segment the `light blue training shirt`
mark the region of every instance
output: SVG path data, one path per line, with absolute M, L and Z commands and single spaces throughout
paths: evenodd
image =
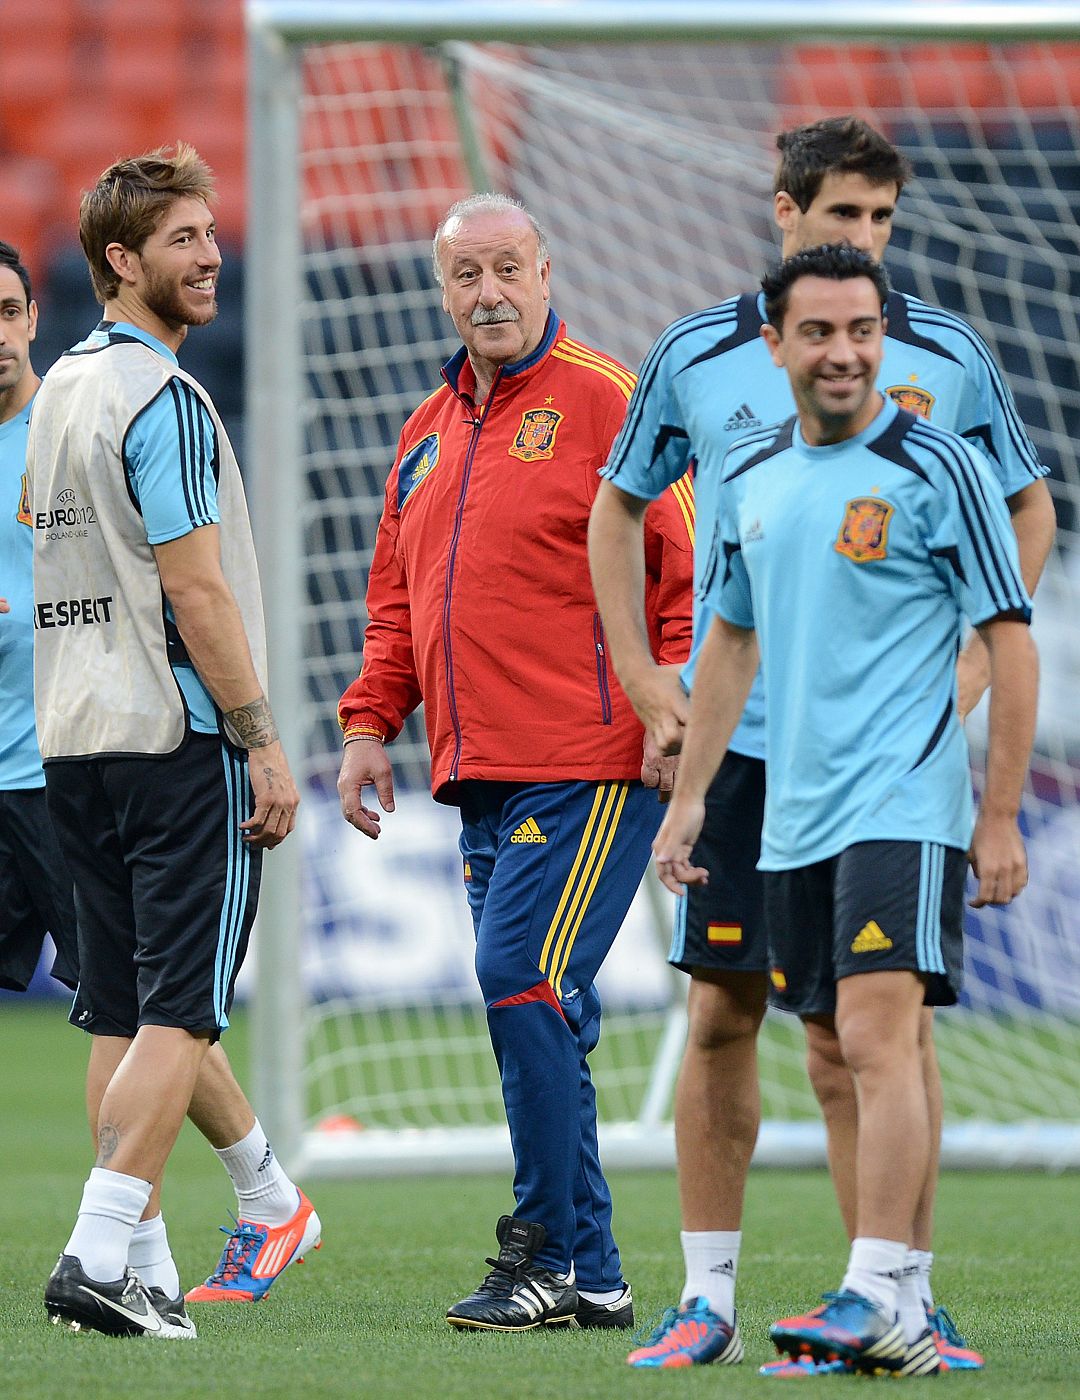
M 10 604 L 10 612 L 0 616 L 0 790 L 19 790 L 44 787 L 44 775 L 36 735 L 33 689 L 33 522 L 28 503 L 26 477 L 26 448 L 31 405 L 27 405 L 15 417 L 0 425 L 0 593 Z
M 714 531 L 703 553 L 702 604 L 738 627 L 757 629 L 769 726 L 768 781 L 760 869 L 779 870 L 811 865 L 865 840 L 914 840 L 967 849 L 974 824 L 967 746 L 956 708 L 955 664 L 965 616 L 975 625 L 1000 617 L 1029 621 L 1030 609 L 1005 500 L 984 456 L 963 439 L 903 410 L 888 398 L 868 428 L 843 443 L 811 448 L 804 441 L 796 419 L 752 435 L 730 451 L 723 466 Z
M 695 462 L 697 541 L 706 543 L 712 534 L 721 464 L 729 448 L 752 432 L 790 417 L 795 407 L 786 371 L 775 366 L 759 332 L 765 317 L 761 293 L 743 295 L 674 322 L 659 337 L 643 363 L 624 424 L 601 475 L 631 495 L 653 500 Z M 878 387 L 891 399 L 935 424 L 961 434 L 985 454 L 1006 499 L 1046 474 L 1017 414 L 1010 394 L 985 343 L 961 318 L 895 291 L 886 303 L 887 328 Z M 758 677 L 730 747 L 750 757 L 765 758 L 764 694 Z M 700 596 L 695 598 L 693 651 L 681 675 L 688 691 L 704 634 Z M 695 560 L 695 594 L 700 595 L 701 547 Z

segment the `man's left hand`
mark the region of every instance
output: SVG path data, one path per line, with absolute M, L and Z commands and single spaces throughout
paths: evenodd
M 662 755 L 648 732 L 644 739 L 641 781 L 646 788 L 656 789 L 660 803 L 665 804 L 670 801 L 678 765 L 678 755 Z
M 991 817 L 980 815 L 976 825 L 969 854 L 972 869 L 979 882 L 977 893 L 969 902 L 972 908 L 1008 904 L 1027 885 L 1028 875 L 1025 847 L 1015 820 L 1007 817 Z
M 652 848 L 658 876 L 667 889 L 678 895 L 685 893 L 684 885 L 707 885 L 708 871 L 691 863 L 693 849 L 704 822 L 705 812 L 704 803 L 676 798 L 670 805 Z

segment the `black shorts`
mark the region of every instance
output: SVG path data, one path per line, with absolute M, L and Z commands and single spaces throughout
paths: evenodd
M 837 981 L 855 974 L 886 970 L 911 970 L 924 976 L 926 1005 L 955 1004 L 962 984 L 964 884 L 968 861 L 964 851 L 928 842 L 878 841 L 855 844 L 832 858 L 794 870 L 765 873 L 765 908 L 769 939 L 773 1005 L 803 1016 L 834 1013 Z
M 77 931 L 71 878 L 52 827 L 47 806 L 45 788 L 0 791 L 0 988 L 25 992 L 37 966 L 45 933 L 50 934 L 57 949 L 51 974 L 74 991 L 78 981 Z
M 693 863 L 708 869 L 710 879 L 707 886 L 690 886 L 677 903 L 669 962 L 687 973 L 698 967 L 725 971 L 765 972 L 769 965 L 763 910 L 763 878 L 758 870 L 765 797 L 765 761 L 728 751 L 706 795 L 704 826 L 692 854 Z
M 47 763 L 45 771 L 50 812 L 74 881 L 79 934 L 80 983 L 69 1020 L 95 1034 L 132 1037 L 141 1025 L 156 1025 L 210 1033 L 213 1041 L 227 1025 L 236 976 L 242 963 L 256 909 L 261 869 L 261 851 L 244 845 L 239 826 L 254 810 L 245 755 L 216 736 L 192 734 L 176 753 L 165 757 L 97 758 Z

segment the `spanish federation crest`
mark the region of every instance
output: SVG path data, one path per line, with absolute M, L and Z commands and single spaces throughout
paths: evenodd
M 928 391 L 913 384 L 908 383 L 888 387 L 885 392 L 900 408 L 929 420 L 931 416 L 931 411 L 936 400 Z
M 32 527 L 33 521 L 30 507 L 27 475 L 24 471 L 21 480 L 21 491 L 17 517 L 18 522 Z
M 508 450 L 509 454 L 527 462 L 550 459 L 554 456 L 554 446 L 556 434 L 564 415 L 550 408 L 536 408 L 523 412 L 521 424 L 513 444 Z
M 883 500 L 873 497 L 863 497 L 848 501 L 835 546 L 836 551 L 859 563 L 886 558 L 889 520 L 894 512 L 894 507 Z

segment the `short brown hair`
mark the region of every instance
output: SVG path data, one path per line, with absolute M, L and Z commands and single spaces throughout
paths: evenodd
M 800 278 L 809 276 L 836 281 L 865 277 L 872 282 L 880 305 L 884 308 L 890 289 L 887 274 L 883 266 L 863 251 L 847 245 L 826 245 L 801 250 L 770 269 L 762 279 L 761 284 L 764 293 L 766 319 L 777 331 L 782 333 L 791 288 Z
M 860 174 L 872 185 L 895 185 L 898 193 L 913 174 L 912 166 L 906 157 L 869 124 L 849 114 L 809 123 L 781 133 L 775 141 L 781 155 L 774 184 L 774 193 L 785 191 L 804 214 L 819 193 L 826 174 Z
M 178 198 L 194 197 L 208 204 L 214 197 L 213 173 L 193 147 L 180 141 L 172 150 L 166 147 L 114 163 L 100 175 L 94 187 L 83 196 L 80 207 L 79 233 L 97 300 L 103 305 L 116 294 L 121 282 L 106 258 L 106 247 L 115 242 L 137 253 L 158 226 L 166 209 Z

